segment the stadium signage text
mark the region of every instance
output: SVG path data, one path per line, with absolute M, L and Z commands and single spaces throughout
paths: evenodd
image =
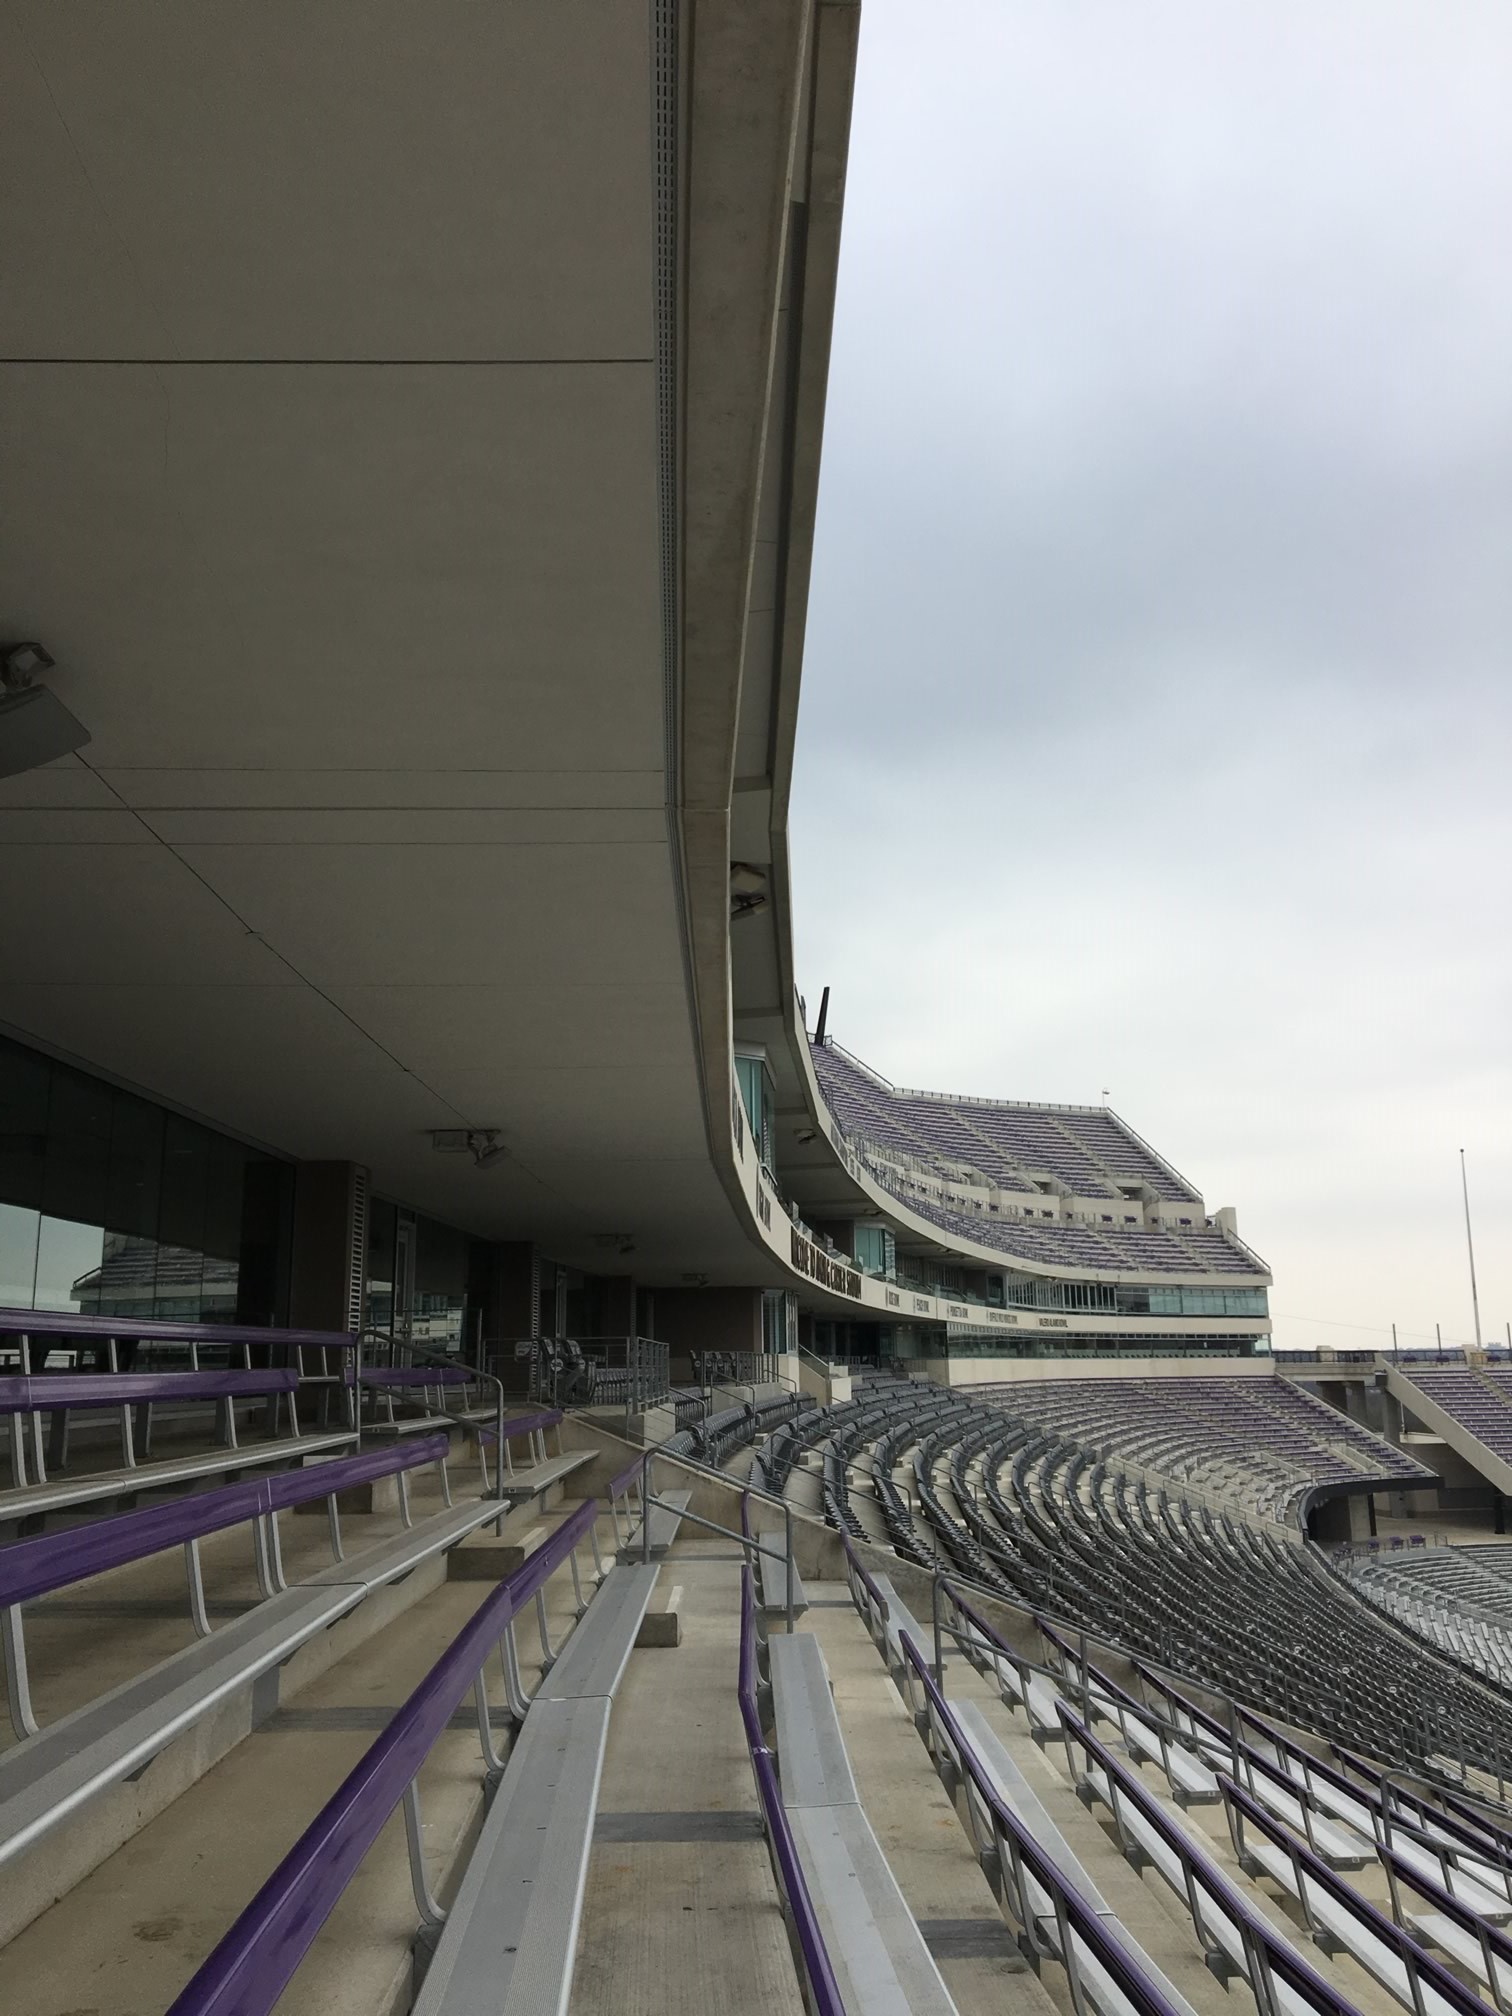
M 794 1267 L 823 1287 L 857 1300 L 861 1298 L 861 1274 L 820 1250 L 794 1228 L 791 1234 L 791 1256 Z

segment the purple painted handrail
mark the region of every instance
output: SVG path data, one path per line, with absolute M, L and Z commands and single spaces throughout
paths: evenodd
M 1462 1929 L 1482 1938 L 1498 1960 L 1512 1969 L 1512 1936 L 1502 1927 L 1481 1916 L 1462 1900 L 1421 1870 L 1408 1863 L 1393 1850 L 1382 1846 L 1380 1850 L 1382 1860 L 1398 1881 L 1405 1883 L 1421 1897 Z M 1417 1834 L 1418 1830 L 1407 1829 L 1409 1833 Z
M 1319 1856 L 1271 1815 L 1244 1788 L 1221 1772 L 1218 1780 L 1226 1803 L 1272 1842 L 1286 1850 L 1302 1871 L 1395 1954 L 1406 1968 L 1414 1971 L 1461 2016 L 1485 2016 L 1486 2004 L 1457 1978 L 1447 1967 L 1422 1948 L 1413 1937 L 1332 1870 Z
M 352 1349 L 358 1341 L 353 1332 L 222 1324 L 214 1322 L 185 1323 L 124 1316 L 102 1316 L 0 1307 L 0 1336 L 70 1337 L 167 1342 L 238 1343 Z
M 444 1652 L 170 2006 L 167 2016 L 268 2016 L 351 1879 L 511 1619 L 593 1526 L 599 1506 L 589 1499 L 513 1575 L 498 1584 Z
M 760 1805 L 780 1884 L 790 1910 L 816 2016 L 847 2016 L 821 1932 L 780 1793 L 773 1757 L 762 1732 L 756 1693 L 755 1610 L 752 1572 L 748 1560 L 741 1575 L 741 1620 L 737 1691 Z
M 0 1414 L 34 1411 L 60 1411 L 89 1406 L 128 1405 L 182 1399 L 218 1399 L 292 1392 L 299 1386 L 299 1373 L 292 1369 L 252 1371 L 238 1370 L 174 1373 L 61 1373 L 30 1375 L 0 1375 Z
M 643 1477 L 654 1450 L 647 1449 L 633 1459 L 618 1476 L 612 1480 L 608 1488 L 608 1496 L 612 1502 L 626 1492 L 639 1473 Z
M 1200 1847 L 1195 1837 L 1177 1829 L 1140 1779 L 1107 1748 L 1067 1703 L 1058 1703 L 1061 1721 L 1088 1757 L 1096 1761 L 1122 1797 L 1146 1819 L 1191 1870 L 1193 1879 L 1264 1954 L 1270 1969 L 1326 2016 L 1360 2016 L 1356 2006 L 1341 1994 L 1290 1944 L 1232 1883 L 1213 1857 Z
M 1431 1817 L 1435 1826 L 1464 1846 L 1465 1850 L 1489 1859 L 1512 1850 L 1512 1830 L 1498 1825 L 1492 1816 L 1460 1800 L 1449 1787 L 1433 1787 L 1432 1802 L 1418 1793 L 1412 1795 L 1420 1814 Z M 1379 1807 L 1385 1806 L 1381 1782 L 1390 1768 L 1335 1741 L 1329 1745 L 1335 1756 L 1371 1782 L 1362 1786 L 1340 1774 L 1330 1774 L 1327 1766 L 1318 1767 L 1315 1759 L 1309 1761 L 1354 1796 Z M 1392 1787 L 1399 1799 L 1406 1796 L 1406 1788 L 1399 1784 Z
M 1329 1747 L 1370 1782 L 1359 1784 L 1291 1739 L 1279 1725 L 1256 1711 L 1234 1704 L 1239 1725 L 1257 1729 L 1279 1752 L 1295 1761 L 1307 1777 L 1315 1777 L 1349 1799 L 1369 1807 L 1388 1824 L 1380 1779 L 1388 1768 L 1335 1742 Z M 1495 1856 L 1497 1833 L 1489 1816 L 1477 1825 L 1474 1814 L 1466 1811 L 1447 1789 L 1435 1788 L 1435 1798 L 1444 1802 L 1442 1808 L 1419 1801 L 1420 1811 L 1430 1811 L 1435 1826 L 1470 1853 Z M 1181 1707 L 1195 1725 L 1204 1728 L 1215 1741 L 1231 1752 L 1235 1733 L 1211 1715 L 1170 1679 L 1136 1658 L 1134 1664 L 1142 1679 Z M 1241 1741 L 1240 1750 L 1249 1761 L 1275 1772 L 1251 1745 Z M 1501 1838 L 1505 1845 L 1512 1846 L 1511 1832 Z M 1389 1825 L 1403 1824 L 1390 1817 Z
M 509 1621 L 589 1531 L 600 1509 L 591 1497 L 485 1599 L 376 1741 L 319 1812 L 169 2009 L 166 2016 L 264 2016 L 274 2006 L 423 1762 Z
M 889 1606 L 875 1580 L 857 1554 L 850 1535 L 842 1529 L 840 1535 L 845 1552 L 863 1585 L 883 1616 L 887 1615 Z
M 445 1457 L 449 1446 L 448 1436 L 439 1434 L 414 1440 L 408 1446 L 371 1452 L 193 1495 L 158 1506 L 111 1516 L 89 1524 L 14 1541 L 0 1549 L 0 1608 L 23 1602 L 236 1524 Z
M 1062 1900 L 1068 1925 L 1143 2016 L 1177 2016 L 1177 2008 L 1151 1973 L 1149 1962 L 1098 1911 L 1080 1889 L 1045 1852 L 1001 1798 L 933 1676 L 929 1663 L 909 1632 L 899 1633 L 901 1650 L 919 1678 L 934 1711 L 949 1734 L 976 1793 L 1023 1864 L 1046 1892 Z M 1341 2012 L 1350 2006 L 1341 2002 L 1335 2005 Z

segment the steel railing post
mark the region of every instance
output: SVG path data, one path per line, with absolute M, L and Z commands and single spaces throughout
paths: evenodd
M 785 1541 L 787 1558 L 787 1629 L 790 1637 L 795 1629 L 795 1610 L 794 1587 L 795 1570 L 793 1514 L 791 1504 L 784 1498 Z

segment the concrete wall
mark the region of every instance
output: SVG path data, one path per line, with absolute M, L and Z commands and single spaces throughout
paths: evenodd
M 692 1353 L 710 1350 L 757 1352 L 762 1349 L 760 1289 L 717 1287 L 657 1288 L 655 1292 L 656 1327 L 659 1338 L 670 1346 L 675 1369 L 678 1360 L 685 1365 Z
M 1271 1378 L 1277 1374 L 1270 1358 L 1145 1358 L 1123 1356 L 1062 1361 L 1054 1358 L 986 1357 L 907 1360 L 914 1376 L 926 1377 L 942 1385 L 959 1386 L 1041 1380 L 1070 1376 L 1078 1378 L 1111 1377 L 1170 1378 L 1228 1376 Z

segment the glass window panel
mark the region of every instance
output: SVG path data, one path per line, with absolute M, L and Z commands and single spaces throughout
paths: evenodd
M 0 1307 L 32 1308 L 40 1218 L 35 1210 L 0 1202 Z
M 99 1273 L 103 1257 L 104 1234 L 99 1227 L 44 1215 L 39 1230 L 34 1307 L 71 1313 L 90 1312 L 97 1306 L 100 1286 Z
M 51 1067 L 48 1060 L 0 1038 L 0 1202 L 39 1209 L 41 1205 Z
M 118 1092 L 114 1098 L 109 1153 L 105 1223 L 116 1232 L 151 1239 L 158 1229 L 165 1115 L 162 1109 L 126 1093 Z
M 293 1165 L 250 1150 L 243 1169 L 241 1229 L 238 1262 L 236 1321 L 246 1324 L 267 1324 L 284 1319 L 287 1309 L 287 1285 L 292 1226 Z
M 239 1255 L 242 1241 L 242 1198 L 247 1151 L 240 1144 L 220 1135 L 211 1135 L 208 1146 L 208 1177 L 203 1238 L 204 1251 L 222 1260 L 235 1261 Z
M 165 1120 L 164 1154 L 158 1234 L 160 1244 L 201 1252 L 203 1248 L 210 1167 L 210 1136 L 207 1129 L 171 1113 Z
M 53 1067 L 41 1209 L 47 1217 L 100 1226 L 105 1224 L 112 1095 L 104 1084 L 61 1066 Z

